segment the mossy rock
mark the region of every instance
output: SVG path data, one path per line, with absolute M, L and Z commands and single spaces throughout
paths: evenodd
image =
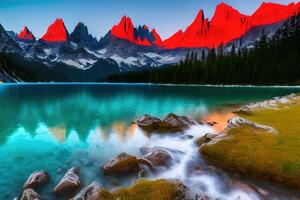
M 184 199 L 185 187 L 180 181 L 170 181 L 161 179 L 153 181 L 147 180 L 141 180 L 136 183 L 128 188 L 122 188 L 111 192 L 107 190 L 101 190 L 99 200 L 180 200 Z

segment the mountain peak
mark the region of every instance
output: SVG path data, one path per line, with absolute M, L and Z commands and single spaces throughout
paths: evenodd
M 151 34 L 152 34 L 154 38 L 153 43 L 157 46 L 162 46 L 163 43 L 161 38 L 159 34 L 157 32 L 155 28 L 153 28 L 151 32 Z
M 289 5 L 284 5 L 273 3 L 269 3 L 263 2 L 259 8 L 255 11 L 251 17 L 251 22 L 254 26 L 261 25 L 266 25 L 275 23 L 286 19 L 297 13 L 299 13 L 299 6 L 296 5 L 298 4 L 293 3 L 287 4 Z
M 17 37 L 18 37 L 18 39 L 22 40 L 26 40 L 31 41 L 35 40 L 35 38 L 32 33 L 27 27 L 26 25 L 23 30 L 19 33 Z
M 74 29 L 74 30 L 70 35 L 70 40 L 82 46 L 96 46 L 98 43 L 97 39 L 95 38 L 90 34 L 89 34 L 87 26 L 85 26 L 85 24 L 81 22 L 79 22 Z
M 68 41 L 69 37 L 69 34 L 62 19 L 61 18 L 57 18 L 54 23 L 52 23 L 49 27 L 47 31 L 43 36 L 41 39 L 47 42 L 64 42 Z
M 118 25 L 114 25 L 111 31 L 112 35 L 118 38 L 130 41 L 130 42 L 134 43 L 135 39 L 134 32 L 134 27 L 130 18 L 131 17 L 123 16 L 121 20 Z

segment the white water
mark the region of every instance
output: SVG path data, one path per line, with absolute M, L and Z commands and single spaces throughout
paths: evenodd
M 150 144 L 146 147 L 163 147 L 168 149 L 177 150 L 170 152 L 175 161 L 170 169 L 165 169 L 160 173 L 152 176 L 153 179 L 163 178 L 168 179 L 178 179 L 180 180 L 193 191 L 200 191 L 205 192 L 206 195 L 213 199 L 232 200 L 258 200 L 262 199 L 254 190 L 252 191 L 247 188 L 244 190 L 240 188 L 233 188 L 235 187 L 228 188 L 229 179 L 224 175 L 218 175 L 209 171 L 205 163 L 202 159 L 197 146 L 195 140 L 203 136 L 208 133 L 214 133 L 214 131 L 210 126 L 198 125 L 192 127 L 186 131 L 185 135 L 193 136 L 193 138 L 183 137 L 179 135 L 174 136 L 168 135 L 164 136 L 158 135 L 152 136 Z M 195 173 L 195 165 L 200 167 L 199 173 Z

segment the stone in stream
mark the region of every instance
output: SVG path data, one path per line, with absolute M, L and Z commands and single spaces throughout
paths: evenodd
M 217 135 L 218 134 L 208 133 L 206 134 L 202 137 L 196 141 L 196 142 L 198 146 L 203 146 L 201 145 L 206 144 L 212 141 Z
M 99 183 L 95 182 L 93 182 L 88 186 L 83 189 L 74 197 L 70 200 L 99 200 L 100 196 L 100 193 L 103 188 Z
M 150 161 L 153 165 L 158 166 L 167 166 L 170 162 L 172 157 L 171 156 L 166 149 L 161 147 L 147 148 L 143 147 L 145 148 L 141 148 L 141 150 L 145 155 L 141 158 L 143 158 Z
M 53 190 L 54 194 L 68 196 L 73 194 L 78 190 L 80 186 L 79 173 L 79 169 L 78 169 L 74 167 L 68 170 L 68 171 L 57 185 Z
M 149 116 L 150 115 L 145 115 L 144 117 L 139 120 L 135 122 L 139 127 L 149 132 L 152 132 L 156 131 L 161 133 L 176 132 L 180 132 L 189 127 L 196 124 L 195 122 L 184 116 L 178 116 L 174 114 L 170 113 L 165 119 L 161 120 L 155 117 Z
M 113 158 L 101 167 L 103 172 L 106 174 L 111 175 L 123 175 L 138 174 L 139 172 L 143 170 L 143 167 L 139 164 L 147 165 L 150 169 L 154 169 L 154 168 L 151 163 L 147 160 L 141 158 L 141 159 L 138 158 L 134 156 L 129 155 L 125 153 L 122 153 L 117 156 L 118 157 Z
M 49 176 L 47 172 L 41 171 L 36 171 L 34 172 L 33 172 L 24 184 L 23 189 L 27 189 L 30 188 L 34 189 L 48 182 L 49 182 L 50 177 Z
M 41 200 L 41 198 L 33 189 L 29 188 L 27 189 L 25 189 L 22 194 L 21 198 L 18 200 Z

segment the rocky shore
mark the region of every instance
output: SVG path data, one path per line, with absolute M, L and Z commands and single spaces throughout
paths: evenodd
M 115 199 L 142 200 L 152 199 L 159 200 L 198 200 L 202 199 L 205 200 L 209 199 L 205 193 L 201 192 L 193 192 L 188 188 L 179 180 L 164 179 L 150 180 L 145 179 L 148 175 L 157 173 L 165 169 L 170 168 L 174 159 L 171 154 L 177 150 L 157 146 L 152 148 L 146 147 L 140 148 L 141 156 L 139 157 L 128 154 L 124 152 L 109 160 L 100 168 L 101 172 L 106 176 L 118 178 L 118 177 L 137 176 L 136 182 L 130 188 L 123 188 L 112 191 L 105 189 L 100 182 L 92 182 L 89 186 L 83 187 L 80 176 L 80 169 L 75 167 L 70 168 L 63 176 L 53 189 L 53 195 L 59 198 L 78 200 L 111 200 Z M 169 114 L 163 120 L 147 115 L 143 117 L 135 122 L 139 127 L 149 133 L 163 134 L 168 133 L 179 133 L 179 137 L 183 136 L 185 130 L 198 123 L 184 116 L 178 116 L 174 114 Z M 42 170 L 32 173 L 24 184 L 22 194 L 13 200 L 42 200 L 41 196 L 37 192 L 38 189 L 50 182 L 50 175 L 46 172 Z M 207 126 L 213 126 L 216 122 L 209 122 Z
M 258 154 L 261 148 L 272 156 L 277 153 L 268 147 L 267 140 L 272 141 L 282 136 L 282 127 L 274 125 L 267 120 L 253 118 L 256 114 L 266 110 L 269 115 L 269 110 L 278 111 L 285 109 L 283 114 L 288 114 L 289 108 L 297 110 L 300 103 L 300 99 L 298 95 L 293 94 L 288 96 L 275 98 L 263 102 L 250 104 L 237 109 L 235 112 L 238 116 L 228 120 L 227 127 L 221 132 L 209 132 L 199 138 L 186 134 L 186 130 L 196 125 L 203 125 L 209 127 L 215 126 L 218 122 L 206 122 L 206 123 L 194 121 L 184 116 L 178 116 L 174 114 L 167 115 L 163 120 L 152 116 L 146 115 L 133 123 L 135 124 L 147 133 L 164 135 L 169 134 L 174 135 L 179 138 L 193 138 L 193 141 L 199 146 L 199 153 L 204 156 L 208 161 L 229 171 L 235 170 L 252 174 L 260 174 L 269 175 L 260 168 L 255 168 L 255 163 L 259 162 L 265 168 L 270 168 L 267 162 L 255 160 L 255 156 L 260 157 L 255 153 L 256 149 Z M 70 168 L 63 176 L 53 189 L 53 194 L 59 198 L 78 200 L 171 200 L 206 200 L 213 199 L 204 191 L 200 189 L 196 191 L 184 184 L 183 180 L 171 179 L 154 179 L 150 176 L 171 168 L 175 159 L 173 153 L 177 151 L 176 147 L 171 149 L 159 146 L 153 147 L 142 147 L 140 150 L 140 155 L 131 155 L 124 152 L 110 159 L 99 168 L 105 177 L 121 178 L 125 178 L 132 176 L 136 177 L 134 182 L 130 187 L 111 190 L 104 188 L 101 183 L 93 182 L 85 187 L 81 181 L 80 169 L 75 167 Z M 32 173 L 24 184 L 22 194 L 13 200 L 42 200 L 41 196 L 35 191 L 50 182 L 50 174 L 44 171 L 37 171 Z M 267 198 L 269 193 L 260 188 L 246 186 L 237 181 L 235 184 L 250 189 Z M 289 174 L 282 174 L 272 171 L 272 175 L 276 174 L 281 179 L 287 177 L 286 181 L 291 181 L 293 184 L 294 179 L 290 179 Z M 241 166 L 242 170 L 237 169 L 237 163 L 241 163 L 240 159 L 247 164 L 251 163 L 251 170 L 247 170 L 247 166 Z M 193 173 L 202 173 L 201 167 L 196 166 Z M 252 160 L 245 160 L 243 154 L 254 159 Z M 298 152 L 292 152 L 292 155 L 300 156 Z M 269 159 L 283 159 L 276 157 L 272 157 Z M 290 150 L 283 148 L 288 154 Z M 212 165 L 212 171 L 217 171 Z M 255 140 L 262 142 L 258 145 Z M 278 161 L 271 166 L 278 165 Z M 243 135 L 248 136 L 243 139 Z M 247 141 L 254 142 L 248 144 Z M 297 182 L 293 186 L 297 186 Z

